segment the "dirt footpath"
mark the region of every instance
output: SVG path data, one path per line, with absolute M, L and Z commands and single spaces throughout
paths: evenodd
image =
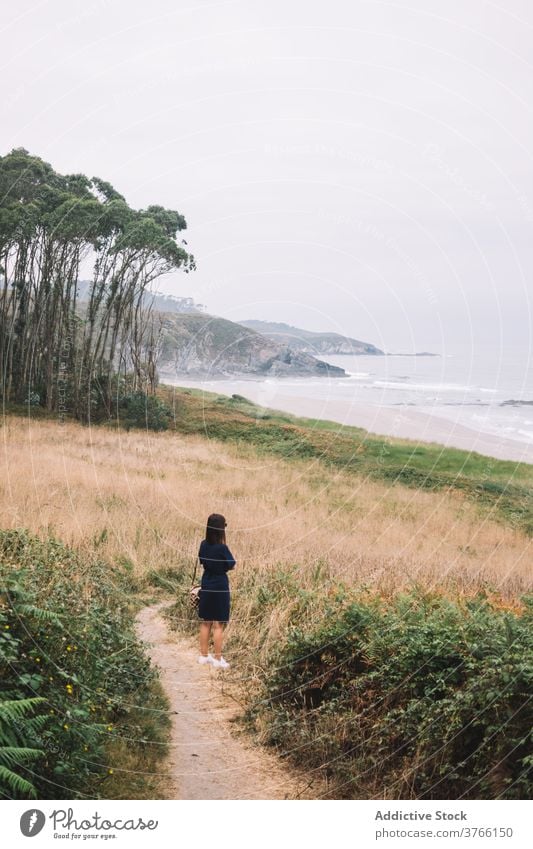
M 173 799 L 277 799 L 316 798 L 316 789 L 308 788 L 309 781 L 299 778 L 274 755 L 246 740 L 243 735 L 235 736 L 231 729 L 231 720 L 241 712 L 235 702 L 220 692 L 216 677 L 229 673 L 214 670 L 208 665 L 198 665 L 198 648 L 195 641 L 181 638 L 169 629 L 160 612 L 165 605 L 159 604 L 142 609 L 136 619 L 137 632 L 140 638 L 149 644 L 149 653 L 153 663 L 159 668 L 161 683 L 169 699 L 172 726 L 169 757 L 166 764 Z

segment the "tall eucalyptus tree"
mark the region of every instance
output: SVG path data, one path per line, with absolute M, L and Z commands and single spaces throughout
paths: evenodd
M 153 205 L 144 210 L 134 210 L 110 184 L 98 178 L 58 174 L 49 164 L 19 148 L 0 158 L 0 273 L 3 279 L 0 291 L 0 362 L 1 390 L 4 401 L 35 401 L 50 409 L 67 410 L 80 418 L 89 419 L 95 404 L 110 414 L 120 378 L 134 390 L 154 391 L 156 380 L 154 353 L 157 348 L 157 336 L 146 294 L 156 279 L 174 269 L 189 271 L 195 267 L 194 260 L 177 237 L 187 226 L 181 213 Z M 84 303 L 79 303 L 78 286 L 81 263 L 92 261 L 93 274 Z

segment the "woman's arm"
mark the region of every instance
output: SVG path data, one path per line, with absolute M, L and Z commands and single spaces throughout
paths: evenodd
M 233 556 L 228 546 L 226 545 L 224 546 L 225 552 L 225 557 L 228 565 L 227 568 L 229 570 L 234 568 L 236 564 L 236 561 Z
M 207 571 L 213 574 L 220 575 L 224 574 L 235 566 L 236 562 L 228 547 L 224 544 L 219 544 L 212 547 L 200 547 L 199 556 L 201 563 Z

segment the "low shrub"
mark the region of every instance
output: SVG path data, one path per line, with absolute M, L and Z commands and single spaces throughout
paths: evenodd
M 82 796 L 99 797 L 102 782 L 114 771 L 108 762 L 108 750 L 120 733 L 116 723 L 127 723 L 137 704 L 146 702 L 154 675 L 132 628 L 132 613 L 122 588 L 123 580 L 120 570 L 111 575 L 110 567 L 94 559 L 89 560 L 56 540 L 43 541 L 22 531 L 0 531 L 0 678 L 2 682 L 0 701 L 0 792 L 12 798 L 34 797 L 59 799 Z
M 162 400 L 155 396 L 146 394 L 142 392 L 135 392 L 121 398 L 118 405 L 117 418 L 120 424 L 127 429 L 134 428 L 141 428 L 156 431 L 162 431 L 167 430 L 172 420 L 172 411 Z
M 469 601 L 451 600 L 419 591 L 387 601 L 367 594 L 339 608 L 330 608 L 315 627 L 293 628 L 287 641 L 272 659 L 271 672 L 264 672 L 262 695 L 248 715 L 262 731 L 265 742 L 275 744 L 301 766 L 327 776 L 336 798 L 531 798 L 533 794 L 533 719 L 531 694 L 533 690 L 533 604 L 526 599 L 521 613 L 500 609 L 483 596 Z

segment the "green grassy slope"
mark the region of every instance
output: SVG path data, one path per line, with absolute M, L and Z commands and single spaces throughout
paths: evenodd
M 241 396 L 228 397 L 197 390 L 162 386 L 158 392 L 174 412 L 175 427 L 179 432 L 202 434 L 212 439 L 245 443 L 265 452 L 288 459 L 293 458 L 313 460 L 372 479 L 433 491 L 446 490 L 460 492 L 489 512 L 495 518 L 533 535 L 533 465 L 490 458 L 477 453 L 444 447 L 434 443 L 419 443 L 414 441 L 370 434 L 362 428 L 343 426 L 337 423 L 300 418 L 259 407 Z

